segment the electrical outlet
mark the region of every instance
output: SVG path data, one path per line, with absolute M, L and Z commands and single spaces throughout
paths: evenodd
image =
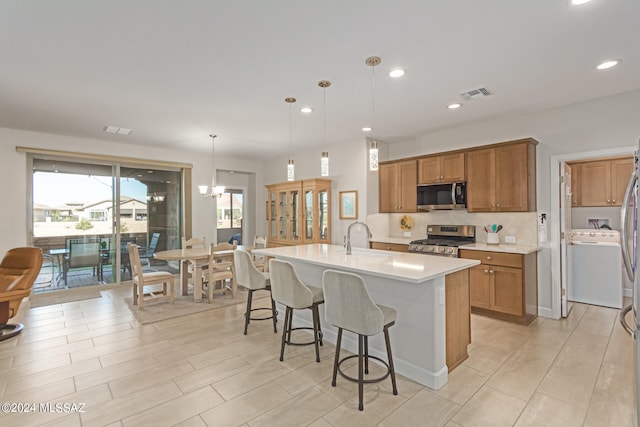
M 404 234 L 404 237 L 408 238 L 411 237 L 411 233 L 410 231 L 406 231 L 402 234 Z
M 516 243 L 516 237 L 514 236 L 505 236 L 505 243 L 509 243 L 514 244 Z

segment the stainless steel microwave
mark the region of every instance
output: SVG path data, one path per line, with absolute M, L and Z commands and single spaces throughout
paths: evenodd
M 443 183 L 423 185 L 417 185 L 417 211 L 425 211 L 441 209 L 466 209 L 466 182 L 454 182 L 452 183 Z

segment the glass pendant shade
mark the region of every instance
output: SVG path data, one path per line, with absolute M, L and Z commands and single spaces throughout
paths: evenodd
M 295 178 L 295 170 L 293 158 L 288 160 L 287 169 L 287 180 L 289 181 L 293 181 Z
M 321 158 L 321 176 L 325 177 L 329 176 L 329 157 L 328 152 L 323 152 Z
M 376 141 L 372 141 L 370 145 L 369 154 L 369 170 L 372 171 L 377 171 L 378 169 L 378 145 Z

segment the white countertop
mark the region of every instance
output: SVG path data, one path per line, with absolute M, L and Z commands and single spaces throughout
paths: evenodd
M 352 248 L 352 255 L 346 255 L 345 249 L 340 245 L 313 244 L 261 249 L 253 249 L 253 253 L 270 256 L 287 260 L 296 260 L 337 269 L 382 277 L 386 277 L 401 281 L 415 283 L 425 282 L 438 277 L 469 268 L 480 263 L 476 260 L 444 257 L 426 256 L 419 254 L 357 248 Z
M 408 245 L 412 241 L 417 239 L 413 238 L 406 238 L 392 237 L 376 238 L 374 237 L 368 240 L 371 242 L 383 243 L 398 244 L 404 244 Z
M 460 246 L 459 245 L 459 249 L 475 250 L 480 251 L 501 252 L 505 253 L 528 254 L 541 250 L 541 248 L 537 246 L 516 245 L 506 244 L 498 244 L 474 243 L 476 244 L 471 244 Z

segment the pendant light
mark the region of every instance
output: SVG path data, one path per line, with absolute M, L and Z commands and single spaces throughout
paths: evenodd
M 331 82 L 325 80 L 321 80 L 318 84 L 319 87 L 323 88 L 323 143 L 326 147 L 326 88 L 331 86 Z M 325 177 L 329 176 L 329 157 L 328 152 L 324 151 L 321 155 L 321 176 Z
M 212 134 L 208 136 L 212 137 L 212 172 L 211 191 L 210 193 L 207 185 L 200 185 L 198 186 L 200 194 L 204 197 L 221 197 L 225 190 L 225 186 L 216 186 L 215 148 L 215 139 L 217 135 Z
M 289 103 L 290 135 L 289 154 L 289 158 L 287 166 L 287 180 L 292 182 L 295 178 L 295 172 L 294 161 L 292 157 L 292 104 L 296 102 L 296 99 L 292 97 L 285 98 L 285 102 Z
M 369 150 L 369 171 L 378 171 L 378 144 L 376 140 L 374 135 L 375 129 L 375 67 L 381 63 L 381 59 L 377 56 L 373 56 L 366 59 L 365 64 L 371 67 L 372 71 L 372 81 L 371 85 L 372 95 L 372 111 L 371 140 Z

